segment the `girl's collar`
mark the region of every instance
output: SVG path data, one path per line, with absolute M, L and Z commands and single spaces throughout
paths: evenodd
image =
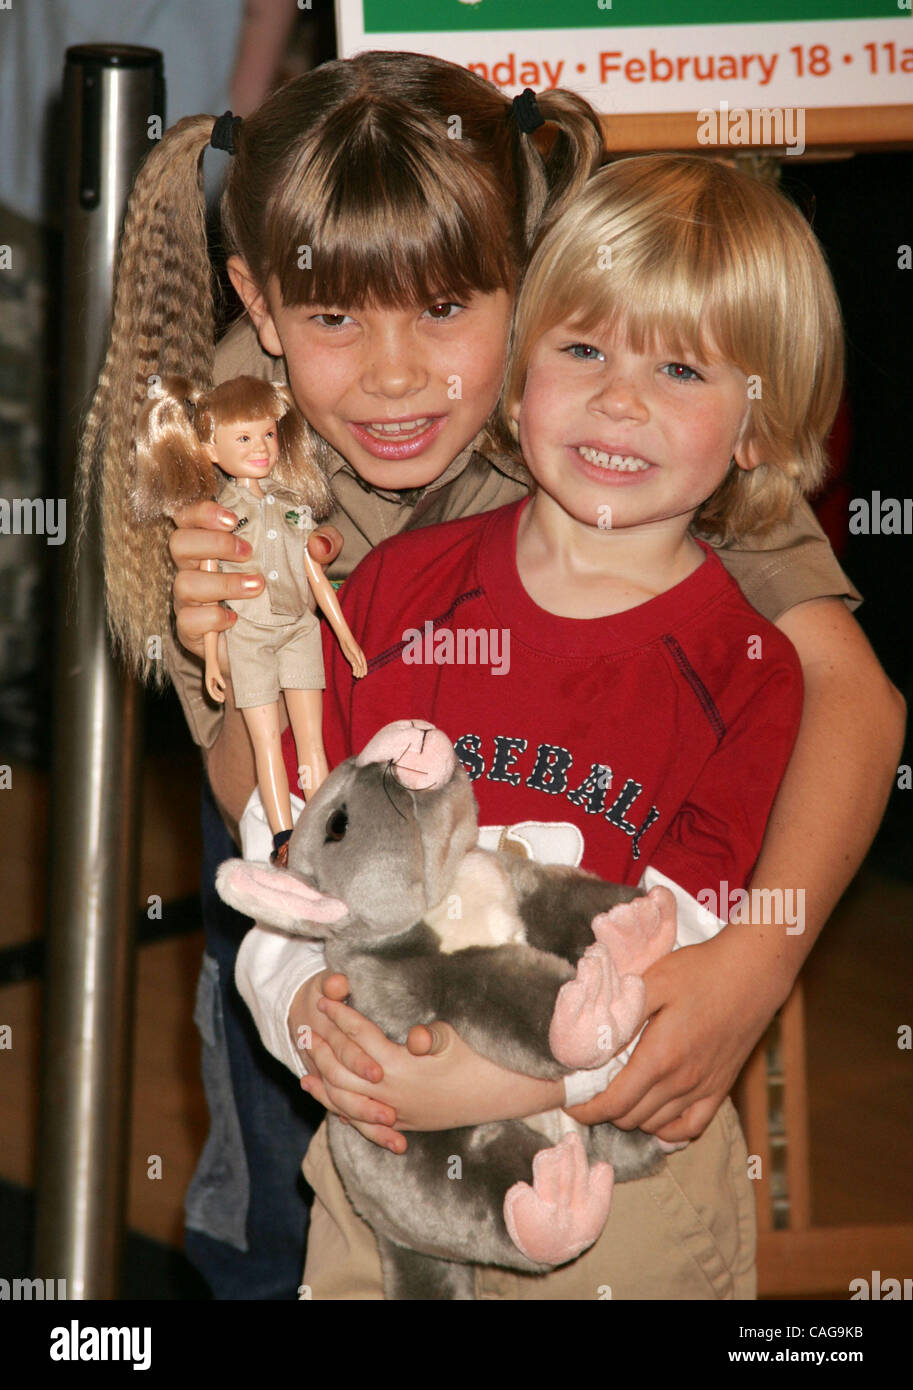
M 407 492 L 375 487 L 365 482 L 346 459 L 327 443 L 328 456 L 326 470 L 331 482 L 338 472 L 345 470 L 358 482 L 365 492 L 371 493 L 390 501 L 400 502 L 405 505 L 414 505 L 419 497 L 448 485 L 464 472 L 474 454 L 478 452 L 483 454 L 493 468 L 514 480 L 529 485 L 529 476 L 522 464 L 509 455 L 493 451 L 487 441 L 486 433 L 482 431 L 448 466 L 441 475 L 423 488 L 412 489 Z

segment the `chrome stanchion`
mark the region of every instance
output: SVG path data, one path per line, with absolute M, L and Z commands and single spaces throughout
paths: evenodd
M 139 692 L 111 658 L 106 635 L 100 541 L 94 513 L 75 566 L 71 546 L 60 593 L 53 714 L 55 737 L 51 790 L 51 822 L 35 1276 L 65 1280 L 68 1299 L 116 1298 L 124 1223 L 132 1022 L 133 931 L 136 912 L 141 701 Z M 70 499 L 69 512 L 75 523 L 72 486 L 77 434 L 102 364 L 113 295 L 113 274 L 122 219 L 135 171 L 165 119 L 162 59 L 156 50 L 118 46 L 83 46 L 67 51 L 64 94 L 66 165 L 64 237 L 61 493 Z

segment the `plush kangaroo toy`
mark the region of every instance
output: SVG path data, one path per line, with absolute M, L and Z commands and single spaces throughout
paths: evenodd
M 616 887 L 574 868 L 538 865 L 515 854 L 477 849 L 477 808 L 470 781 L 447 736 L 422 720 L 387 725 L 362 751 L 337 767 L 308 803 L 291 838 L 287 870 L 233 859 L 220 866 L 216 884 L 223 899 L 267 927 L 325 941 L 327 964 L 349 978 L 352 1004 L 400 1043 L 414 1024 L 446 1019 L 473 1049 L 507 1068 L 546 1079 L 601 1065 L 634 1036 L 643 1019 L 643 971 L 675 943 L 675 902 L 669 890 Z M 575 1127 L 558 1111 L 572 1131 L 556 1145 L 535 1119 L 492 1123 L 443 1132 L 410 1134 L 407 1153 L 396 1156 L 328 1116 L 330 1149 L 350 1200 L 378 1237 L 387 1299 L 472 1299 L 475 1263 L 539 1273 L 575 1257 L 598 1237 L 608 1213 L 613 1179 L 628 1181 L 652 1172 L 664 1156 L 659 1140 L 610 1126 Z

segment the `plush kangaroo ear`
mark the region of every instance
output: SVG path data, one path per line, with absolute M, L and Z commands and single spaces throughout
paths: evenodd
M 349 915 L 349 907 L 340 900 L 321 893 L 293 873 L 273 866 L 232 858 L 221 865 L 216 873 L 216 888 L 222 900 L 262 924 L 293 934 L 320 939 L 332 935 L 332 927 Z

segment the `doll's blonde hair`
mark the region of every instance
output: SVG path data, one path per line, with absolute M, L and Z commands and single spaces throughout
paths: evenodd
M 276 421 L 279 453 L 269 478 L 303 494 L 315 521 L 324 520 L 332 511 L 333 499 L 329 484 L 312 459 L 307 448 L 306 422 L 295 406 L 288 387 L 249 376 L 241 376 L 203 391 L 184 377 L 166 377 L 156 382 L 152 393 L 140 413 L 136 438 L 136 469 L 131 502 L 137 522 L 153 522 L 181 507 L 214 495 L 223 476 L 207 454 L 205 446 L 214 442 L 217 428 L 264 419 Z
M 500 406 L 505 425 L 522 396 L 531 353 L 538 338 L 564 322 L 582 335 L 615 324 L 635 352 L 660 343 L 664 351 L 734 364 L 749 378 L 749 414 L 742 442 L 753 441 L 763 460 L 752 472 L 733 466 L 722 483 L 693 518 L 694 528 L 725 543 L 751 533 L 759 534 L 786 516 L 797 499 L 818 487 L 826 471 L 825 443 L 839 403 L 843 378 L 843 331 L 835 290 L 818 241 L 800 212 L 775 187 L 708 157 L 684 155 L 637 156 L 620 160 L 596 173 L 572 207 L 544 231 L 533 255 L 516 308 L 509 364 Z
M 283 86 L 234 131 L 235 151 L 220 209 L 226 250 L 243 258 L 260 288 L 278 294 L 284 304 L 400 305 L 515 287 L 541 216 L 568 205 L 605 156 L 598 116 L 580 96 L 558 90 L 541 95 L 543 149 L 511 119 L 511 103 L 495 87 L 455 64 L 417 54 L 371 52 L 323 66 Z M 79 467 L 82 514 L 97 497 L 100 510 L 110 631 L 134 672 L 161 682 L 163 665 L 147 656 L 147 640 L 171 622 L 170 522 L 162 518 L 135 528 L 124 524 L 135 489 L 136 427 L 154 377 L 177 374 L 202 383 L 212 380 L 214 312 L 199 164 L 215 124 L 212 115 L 181 120 L 152 150 L 134 184 L 121 244 L 110 346 L 84 432 Z M 307 427 L 311 457 L 327 457 L 327 445 Z

